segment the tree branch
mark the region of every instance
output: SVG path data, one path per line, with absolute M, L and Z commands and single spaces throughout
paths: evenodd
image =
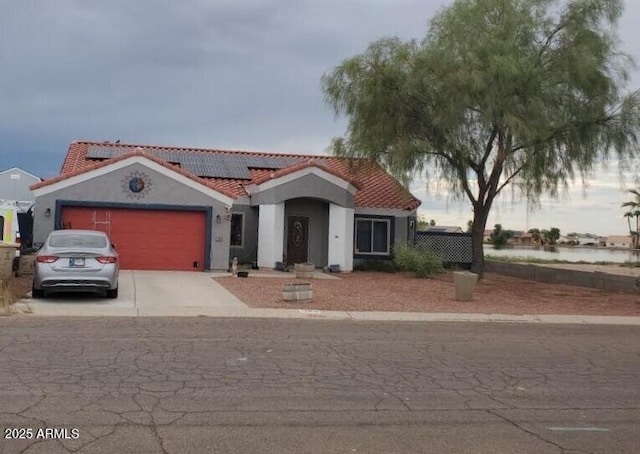
M 443 158 L 457 171 L 462 188 L 465 193 L 474 206 L 478 201 L 474 196 L 469 186 L 467 177 L 465 173 L 465 167 L 462 161 L 456 159 L 452 156 L 446 153 L 442 152 L 431 151 L 426 153 L 426 154 Z
M 568 26 L 568 20 L 566 16 L 566 11 L 557 26 L 553 29 L 547 38 L 539 51 L 537 60 L 540 64 L 542 57 L 545 52 L 550 46 L 554 38 L 564 29 Z

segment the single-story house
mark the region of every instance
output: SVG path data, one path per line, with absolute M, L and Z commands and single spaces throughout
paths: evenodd
M 612 235 L 607 238 L 606 245 L 608 247 L 629 248 L 633 248 L 632 236 L 620 236 Z
M 36 198 L 34 213 L 34 243 L 42 243 L 53 229 L 74 228 L 105 230 L 110 235 L 120 255 L 122 267 L 132 269 L 193 270 L 227 269 L 235 256 L 242 263 L 257 263 L 258 267 L 275 268 L 278 262 L 289 264 L 310 262 L 319 267 L 338 265 L 341 271 L 352 271 L 355 261 L 390 258 L 394 245 L 415 236 L 417 209 L 421 202 L 379 165 L 369 160 L 333 157 L 155 146 L 101 142 L 74 141 L 70 145 L 59 176 L 30 186 Z

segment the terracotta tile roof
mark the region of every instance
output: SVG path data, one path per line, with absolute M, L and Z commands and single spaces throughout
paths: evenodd
M 313 158 L 311 158 L 298 164 L 296 164 L 280 169 L 263 174 L 259 177 L 253 178 L 251 183 L 258 185 L 270 180 L 278 178 L 309 167 L 315 167 L 327 172 L 344 180 L 354 185 L 358 189 L 362 189 L 355 179 L 335 169 L 330 167 L 322 161 L 319 161 Z
M 98 168 L 136 154 L 146 157 L 226 195 L 233 197 L 246 197 L 245 185 L 266 181 L 274 176 L 281 176 L 309 166 L 315 166 L 350 182 L 358 189 L 355 198 L 355 207 L 400 209 L 405 210 L 414 210 L 422 203 L 416 198 L 394 178 L 375 162 L 369 160 L 328 156 L 287 154 L 249 151 L 193 148 L 102 142 L 74 141 L 70 145 L 59 176 L 36 184 L 32 188 L 42 187 L 92 169 Z M 208 178 L 200 177 L 154 156 L 153 151 L 160 151 L 246 155 L 258 157 L 298 158 L 306 161 L 279 170 L 250 168 L 249 173 L 251 180 L 226 178 Z M 112 147 L 125 153 L 120 156 L 109 159 L 93 159 L 86 156 L 90 146 L 98 146 L 104 148 Z
M 143 150 L 133 150 L 131 152 L 109 159 L 90 162 L 89 165 L 82 166 L 77 169 L 62 174 L 56 177 L 45 180 L 30 186 L 31 190 L 37 189 L 87 172 L 101 168 L 122 160 L 127 159 L 133 156 L 141 156 L 153 161 L 165 167 L 197 182 L 213 189 L 227 196 L 235 199 L 236 195 L 231 191 L 216 184 L 216 182 L 210 181 L 200 178 L 193 174 L 154 156 Z

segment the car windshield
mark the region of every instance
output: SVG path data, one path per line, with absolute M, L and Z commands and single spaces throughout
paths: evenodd
M 102 236 L 89 234 L 67 234 L 63 235 L 52 235 L 49 241 L 49 246 L 54 247 L 70 247 L 93 248 L 103 248 L 107 246 L 106 238 Z

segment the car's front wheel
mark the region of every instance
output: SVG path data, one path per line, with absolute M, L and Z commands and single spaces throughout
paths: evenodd
M 114 299 L 118 297 L 118 287 L 114 288 L 116 289 L 110 289 L 106 291 L 106 297 Z

